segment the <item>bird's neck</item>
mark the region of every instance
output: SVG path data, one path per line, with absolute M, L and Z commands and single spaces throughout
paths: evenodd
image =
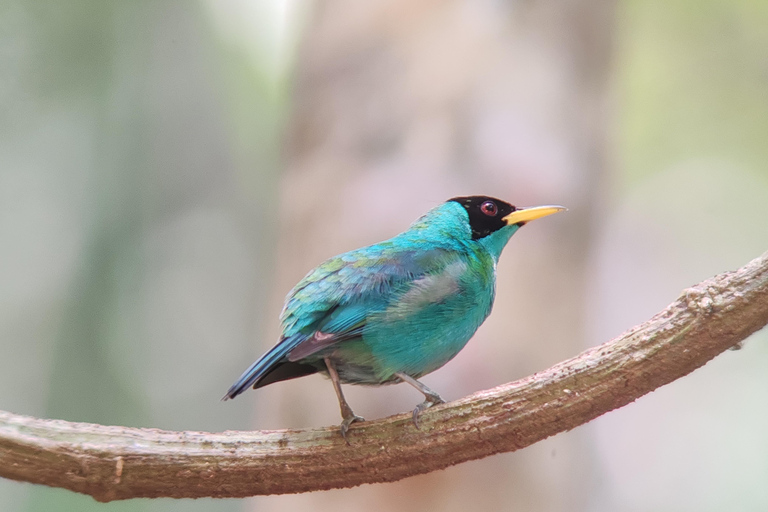
M 519 228 L 518 224 L 510 226 L 506 226 L 477 241 L 477 242 L 484 247 L 497 263 L 502 251 L 510 239 Z

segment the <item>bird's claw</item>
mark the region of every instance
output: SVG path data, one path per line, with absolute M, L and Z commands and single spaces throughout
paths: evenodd
M 340 426 L 340 431 L 343 438 L 347 445 L 350 445 L 347 435 L 350 425 L 354 422 L 362 422 L 366 420 L 362 417 L 353 414 L 344 418 Z
M 422 412 L 427 409 L 434 405 L 446 403 L 440 396 L 436 394 L 433 396 L 427 396 L 426 400 L 418 405 L 413 411 L 412 419 L 415 427 L 418 429 L 420 428 L 419 423 L 419 417 Z

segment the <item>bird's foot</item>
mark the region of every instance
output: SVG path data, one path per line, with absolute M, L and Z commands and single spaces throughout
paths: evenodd
M 420 428 L 419 423 L 419 417 L 422 412 L 427 409 L 435 405 L 445 403 L 445 400 L 436 393 L 432 392 L 431 394 L 425 394 L 426 400 L 418 405 L 413 411 L 413 415 L 412 417 L 414 425 L 418 429 Z
M 347 435 L 350 425 L 354 422 L 362 422 L 366 420 L 362 417 L 358 416 L 350 411 L 351 415 L 345 415 L 342 422 L 340 426 L 340 431 L 343 438 L 347 445 L 350 445 Z

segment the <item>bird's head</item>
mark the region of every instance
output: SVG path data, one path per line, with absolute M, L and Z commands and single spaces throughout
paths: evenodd
M 462 220 L 469 228 L 467 232 L 472 240 L 483 244 L 496 259 L 509 239 L 520 227 L 533 220 L 565 210 L 563 206 L 553 205 L 530 207 L 517 207 L 504 201 L 486 196 L 469 196 L 465 197 L 455 197 L 445 203 L 445 207 L 462 216 Z M 455 204 L 462 208 L 456 208 Z
M 514 226 L 520 227 L 530 221 L 565 210 L 562 206 L 552 205 L 532 207 L 517 207 L 501 200 L 486 196 L 453 197 L 449 202 L 455 202 L 462 206 L 467 214 L 467 219 L 471 232 L 472 240 L 480 240 L 505 227 Z
M 451 241 L 462 244 L 481 244 L 496 260 L 510 238 L 520 227 L 533 220 L 565 210 L 563 206 L 553 205 L 530 207 L 517 207 L 504 201 L 489 196 L 467 196 L 453 198 L 432 209 L 411 225 L 409 229 L 400 235 L 411 242 L 420 243 L 426 240 L 437 242 Z

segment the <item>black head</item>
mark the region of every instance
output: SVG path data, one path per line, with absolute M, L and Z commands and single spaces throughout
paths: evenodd
M 469 217 L 469 222 L 472 234 L 472 239 L 477 240 L 483 238 L 500 229 L 508 225 L 506 218 L 509 214 L 517 210 L 515 206 L 495 198 L 484 196 L 468 196 L 466 197 L 458 197 L 448 200 L 458 203 L 466 209 Z

